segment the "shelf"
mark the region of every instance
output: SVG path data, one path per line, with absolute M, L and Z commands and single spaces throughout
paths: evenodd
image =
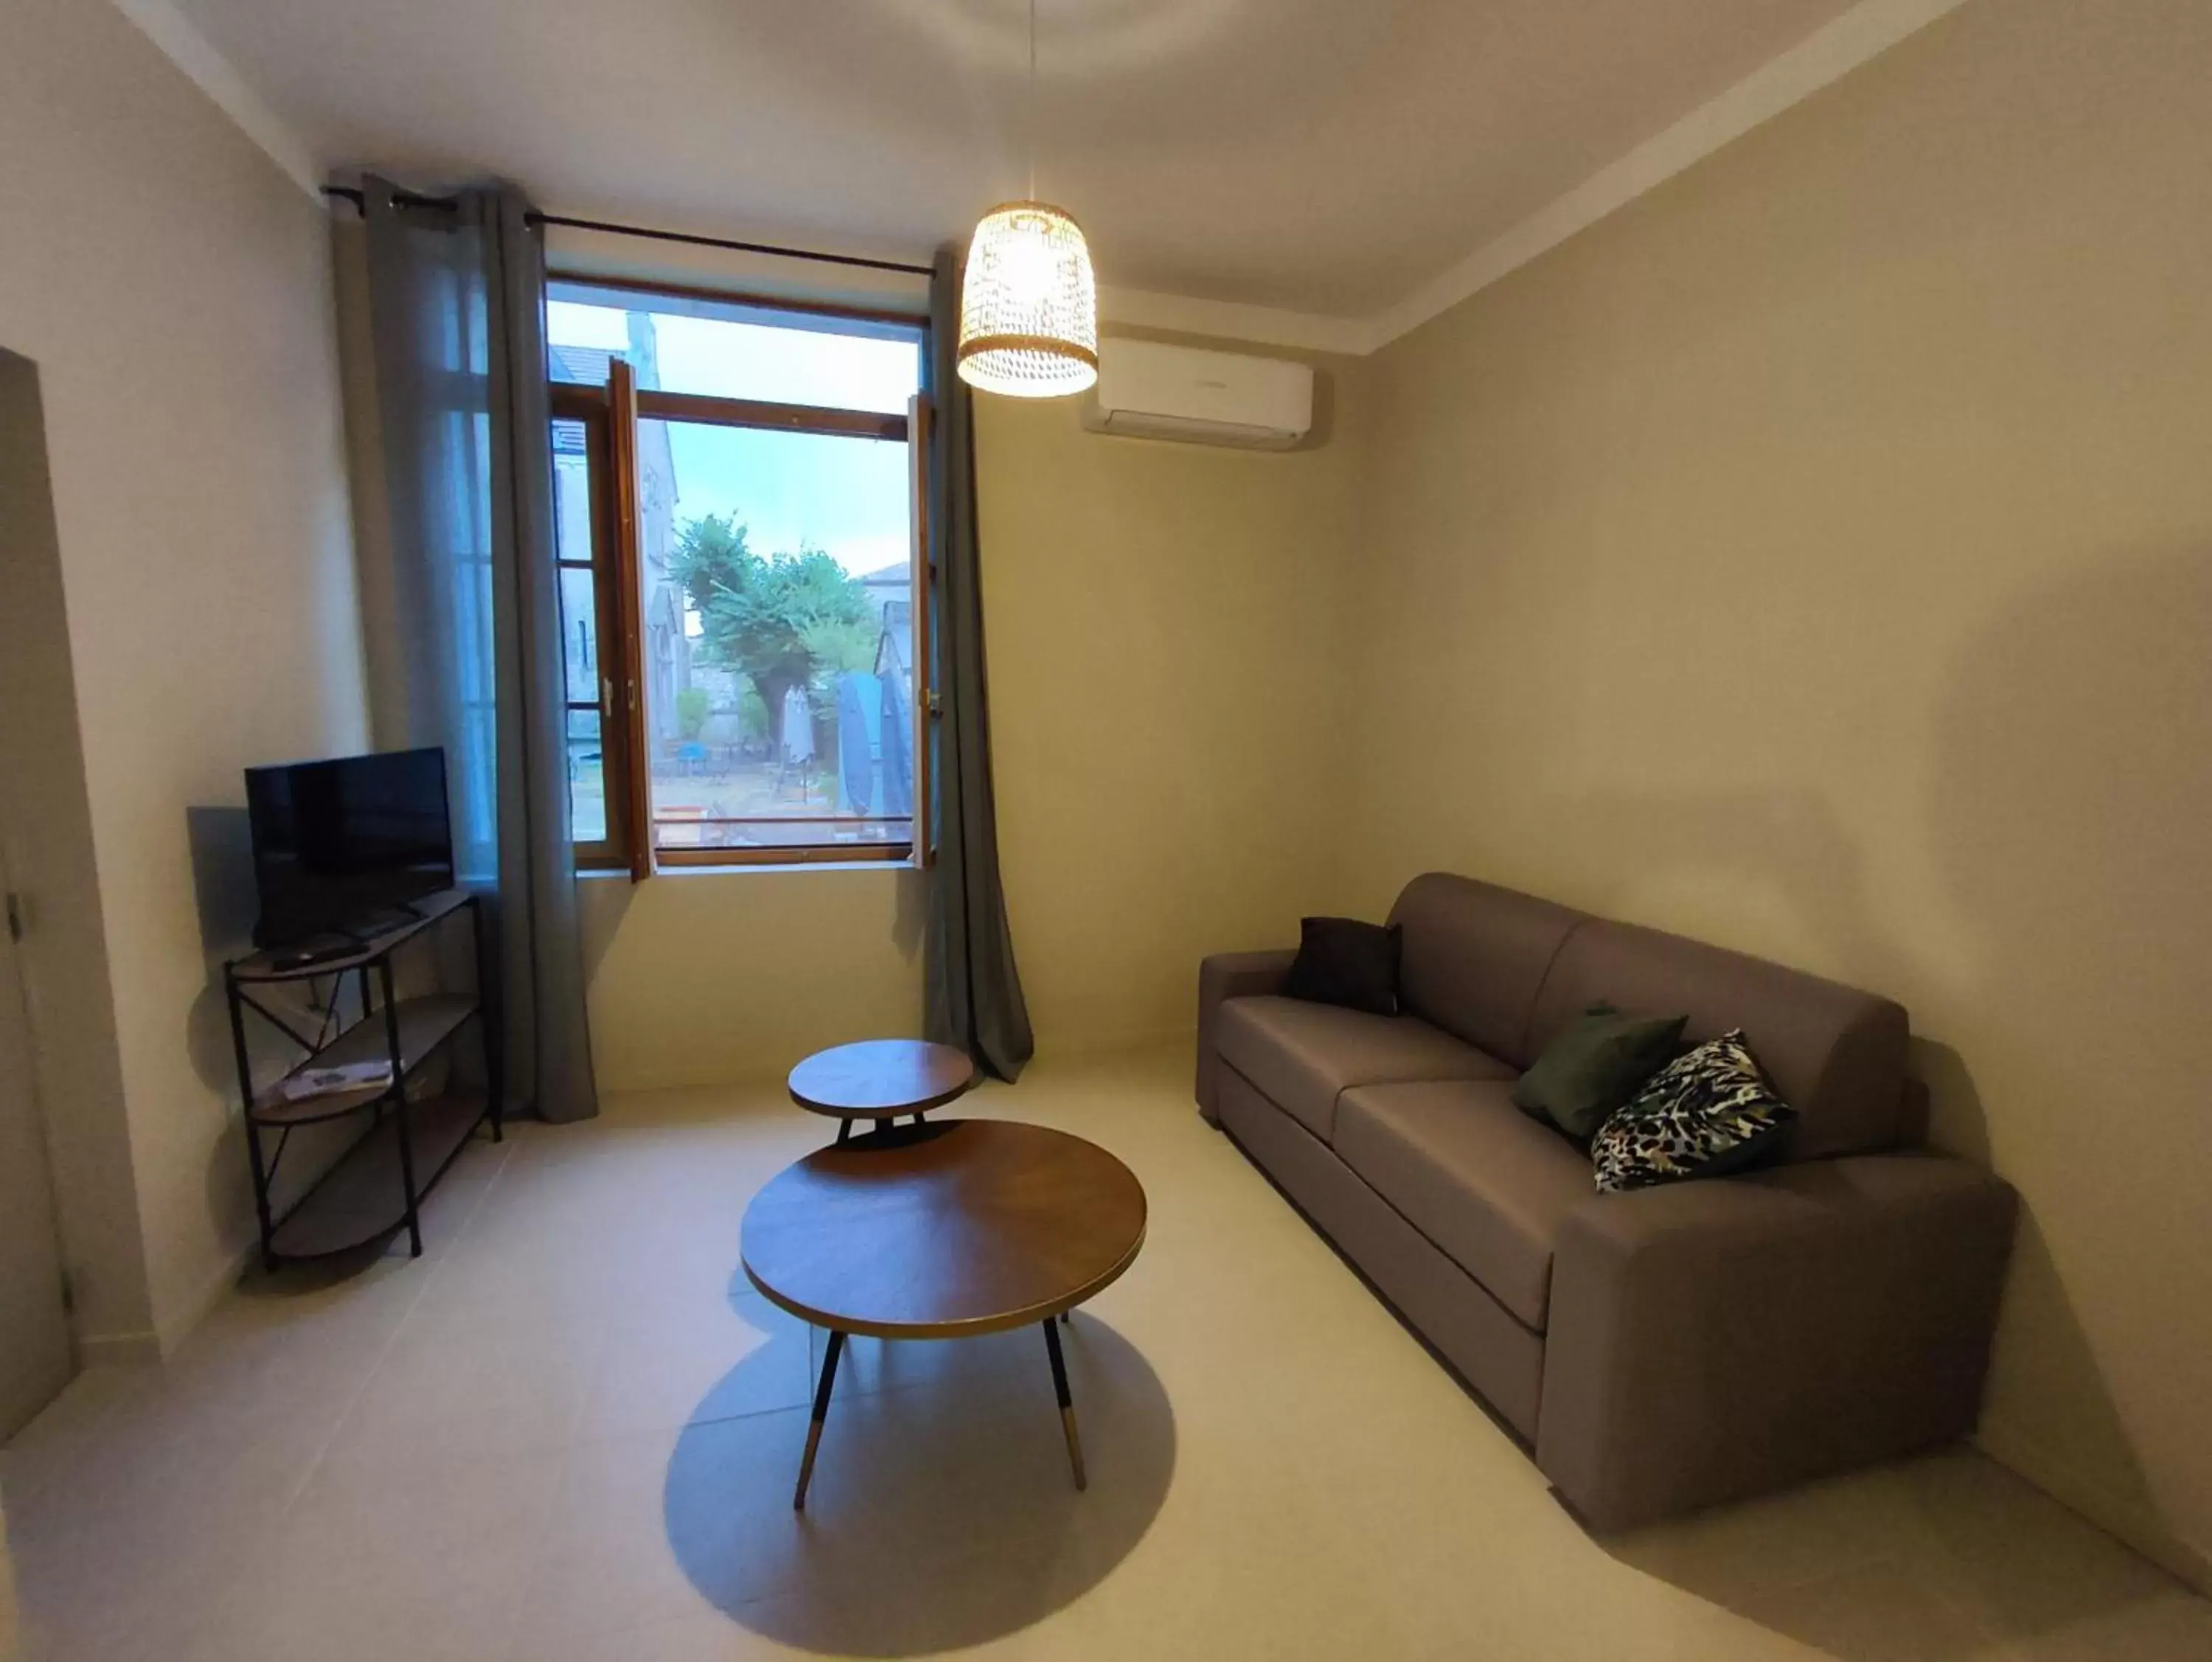
M 455 889 L 420 900 L 396 928 L 347 941 L 345 952 L 309 965 L 283 965 L 283 950 L 260 952 L 226 965 L 224 982 L 240 1089 L 264 1262 L 319 1257 L 374 1243 L 404 1226 L 480 1125 L 489 1122 L 493 1141 L 500 1141 L 501 1061 L 484 951 L 483 902 L 474 892 Z M 371 1008 L 378 982 L 387 996 L 392 990 L 392 957 L 398 949 L 462 913 L 470 922 L 476 985 L 467 995 L 432 992 Z M 293 1128 L 365 1115 L 361 1132 L 282 1218 L 273 1216 L 270 1187 Z M 288 1001 L 264 1004 L 249 989 L 330 977 L 330 992 L 310 1003 L 335 1009 L 345 976 L 357 971 L 362 1017 L 320 1046 Z M 409 1101 L 407 1081 L 473 1020 L 489 1091 L 453 1088 Z M 307 1069 L 395 1062 L 399 1077 L 367 1087 L 289 1102 L 282 1088 Z M 270 1023 L 306 1056 L 274 1085 L 256 1088 L 248 1034 L 249 1015 Z M 411 1251 L 422 1255 L 420 1227 L 410 1231 Z M 402 1135 L 411 1158 L 404 1174 L 399 1157 Z
M 269 1243 L 275 1254 L 288 1258 L 320 1257 L 369 1244 L 404 1226 L 407 1208 L 397 1143 L 399 1114 L 386 1115 L 350 1148 L 273 1231 Z M 405 1105 L 418 1196 L 427 1195 L 487 1115 L 488 1100 L 481 1092 L 458 1091 Z
M 390 929 L 363 939 L 357 947 L 343 954 L 303 966 L 280 967 L 276 960 L 283 955 L 282 948 L 258 952 L 233 964 L 231 975 L 240 983 L 259 983 L 293 982 L 346 972 L 372 963 L 459 909 L 471 903 L 473 896 L 466 890 L 454 889 L 429 896 L 410 903 L 417 916 Z
M 402 1076 L 412 1072 L 479 1009 L 474 996 L 441 994 L 402 999 L 396 1003 L 402 1056 Z M 367 1107 L 392 1093 L 390 1082 L 292 1101 L 282 1097 L 282 1081 L 258 1093 L 252 1113 L 258 1124 L 276 1127 L 303 1124 L 340 1117 Z M 383 1009 L 370 1012 L 286 1075 L 287 1081 L 305 1071 L 389 1058 L 389 1039 Z

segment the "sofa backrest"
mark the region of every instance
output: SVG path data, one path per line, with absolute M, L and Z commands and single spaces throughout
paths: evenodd
M 1395 902 L 1389 921 L 1401 928 L 1401 992 L 1410 1012 L 1516 1068 L 1526 1068 L 1534 1054 L 1528 1048 L 1530 1018 L 1554 957 L 1585 915 L 1548 901 L 1461 876 L 1431 873 L 1412 880 Z
M 1892 1001 L 1759 959 L 1651 929 L 1591 917 L 1576 927 L 1552 962 L 1528 1027 L 1528 1050 L 1537 1055 L 1563 1027 L 1593 1003 L 1603 1000 L 1633 1015 L 1688 1015 L 1685 1038 L 1697 1043 L 1740 1026 L 1779 1093 L 1800 1112 L 1790 1153 L 1792 1159 L 1878 1150 L 1916 1138 L 1905 1069 L 1908 1027 L 1906 1012 Z

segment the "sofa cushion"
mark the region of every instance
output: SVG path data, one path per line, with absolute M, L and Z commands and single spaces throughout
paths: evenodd
M 1740 1031 L 1734 1031 L 1670 1062 L 1601 1127 L 1590 1149 L 1600 1192 L 1618 1192 L 1694 1178 L 1723 1176 L 1760 1162 L 1788 1136 L 1796 1111 L 1773 1093 Z
M 1326 1142 L 1333 1140 L 1338 1096 L 1349 1087 L 1382 1081 L 1449 1079 L 1510 1079 L 1512 1068 L 1414 1017 L 1386 1017 L 1277 996 L 1233 998 L 1223 1005 L 1215 1027 L 1218 1054 L 1264 1094 Z
M 1525 1112 L 1557 1128 L 1585 1146 L 1608 1118 L 1621 1107 L 1674 1055 L 1686 1020 L 1682 1016 L 1641 1020 L 1627 1017 L 1608 1004 L 1597 1004 L 1555 1037 L 1513 1088 L 1512 1099 Z
M 1309 916 L 1301 921 L 1301 945 L 1280 991 L 1285 996 L 1390 1016 L 1401 1013 L 1398 986 L 1400 931 L 1348 917 Z
M 1413 879 L 1400 895 L 1389 920 L 1401 928 L 1400 990 L 1404 1008 L 1520 1069 L 1527 1068 L 1540 1048 L 1528 1043 L 1529 1020 L 1554 957 L 1584 915 L 1546 900 L 1453 874 L 1429 874 Z
M 1530 1039 L 1540 1050 L 1595 1001 L 1609 1001 L 1632 1016 L 1688 1015 L 1685 1039 L 1698 1044 L 1740 1027 L 1778 1093 L 1800 1115 L 1787 1152 L 1792 1160 L 1892 1148 L 1910 1134 L 1905 1066 L 1908 1024 L 1904 1008 L 1890 1000 L 1744 954 L 1637 926 L 1591 919 L 1577 928 L 1559 953 L 1537 1003 Z
M 1380 1195 L 1527 1326 L 1540 1333 L 1547 1324 L 1554 1241 L 1569 1211 L 1593 1200 L 1592 1165 L 1560 1133 L 1528 1117 L 1511 1102 L 1509 1084 L 1494 1080 L 1366 1086 L 1346 1092 L 1338 1111 L 1336 1153 Z

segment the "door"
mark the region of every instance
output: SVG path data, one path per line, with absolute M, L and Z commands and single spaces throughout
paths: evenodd
M 62 1389 L 72 1374 L 72 1355 L 53 1196 L 41 1120 L 33 1087 L 33 1074 L 18 944 L 18 912 L 10 893 L 4 926 L 0 926 L 0 1440 L 11 1436 Z M 5 889 L 5 870 L 0 867 L 0 889 Z

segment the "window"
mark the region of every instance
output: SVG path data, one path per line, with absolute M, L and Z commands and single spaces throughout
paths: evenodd
M 926 326 L 917 320 L 821 312 L 583 282 L 556 281 L 548 295 L 559 589 L 566 666 L 570 784 L 579 863 L 611 866 L 830 859 L 901 859 L 913 855 L 927 783 L 927 560 L 921 557 L 921 456 L 927 416 L 920 393 Z

